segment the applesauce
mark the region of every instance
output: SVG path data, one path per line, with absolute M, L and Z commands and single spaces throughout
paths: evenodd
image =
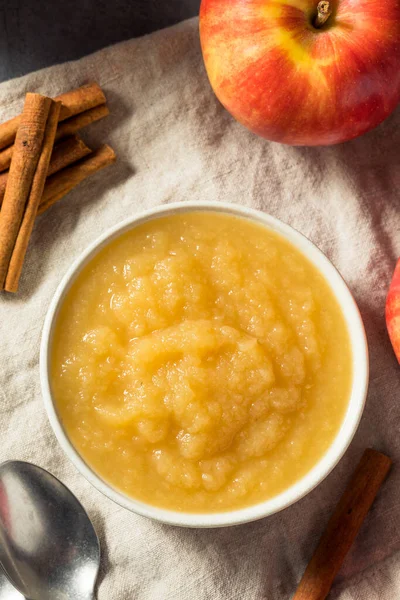
M 66 295 L 57 318 L 52 344 L 51 385 L 56 407 L 68 437 L 89 466 L 114 487 L 132 497 L 154 505 L 178 511 L 211 512 L 235 509 L 267 500 L 292 485 L 319 461 L 336 436 L 348 405 L 352 381 L 352 359 L 349 336 L 343 315 L 330 287 L 318 270 L 286 239 L 253 221 L 221 213 L 194 211 L 148 221 L 115 239 L 99 252 L 80 273 Z

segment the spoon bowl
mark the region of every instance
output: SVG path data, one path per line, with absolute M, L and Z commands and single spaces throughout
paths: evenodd
M 71 492 L 55 477 L 43 469 L 30 463 L 19 461 L 8 461 L 0 465 L 0 563 L 9 579 L 18 591 L 31 600 L 92 600 L 100 562 L 100 548 L 98 538 L 91 522 L 83 507 Z
M 0 565 L 0 600 L 24 600 L 24 596 L 17 591 L 13 585 L 12 585 L 7 577 L 4 573 L 2 568 Z

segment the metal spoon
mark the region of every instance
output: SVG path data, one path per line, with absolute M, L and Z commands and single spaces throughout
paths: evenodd
M 4 573 L 0 565 L 0 600 L 24 600 L 24 596 L 18 592 L 10 582 Z
M 31 600 L 93 600 L 95 583 L 97 578 L 100 561 L 100 550 L 98 538 L 91 522 L 83 507 L 69 490 L 56 478 L 46 471 L 30 463 L 19 461 L 8 461 L 0 465 L 0 563 L 9 579 L 19 592 Z

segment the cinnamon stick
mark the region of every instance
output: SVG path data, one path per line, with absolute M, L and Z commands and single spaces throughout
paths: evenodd
M 304 574 L 293 600 L 324 600 L 330 591 L 333 581 L 341 566 L 378 492 L 390 469 L 392 462 L 388 457 L 372 449 L 367 449 L 364 453 L 359 464 L 334 513 Z
M 55 100 L 62 102 L 59 121 L 63 121 L 75 115 L 100 105 L 106 103 L 106 98 L 100 86 L 95 82 L 90 82 L 90 83 L 64 93 L 56 97 Z
M 0 172 L 4 171 L 8 169 L 11 163 L 12 153 L 13 153 L 14 145 L 12 145 L 0 151 Z
M 56 136 L 56 140 L 59 140 L 69 135 L 75 134 L 76 132 L 92 123 L 101 119 L 109 115 L 109 107 L 104 103 L 103 105 L 98 106 L 81 113 L 59 124 Z
M 90 148 L 86 145 L 80 137 L 76 135 L 72 135 L 62 140 L 55 145 L 51 158 L 48 171 L 48 177 L 61 170 L 73 163 L 74 163 L 92 152 Z
M 14 142 L 19 125 L 21 121 L 22 115 L 19 115 L 1 124 L 0 125 L 0 150 L 7 147 L 14 143 Z
M 15 141 L 15 152 L 12 161 L 0 217 L 0 289 L 3 289 L 10 261 L 18 234 L 35 175 L 42 152 L 44 136 L 51 106 L 54 104 L 52 99 L 37 94 L 27 93 L 24 109 Z
M 82 140 L 82 139 L 75 135 L 66 138 L 60 142 L 54 147 L 49 166 L 47 176 L 48 177 L 86 156 L 91 153 L 91 151 Z M 8 178 L 8 172 L 0 173 L 0 208 L 1 206 L 5 191 Z
M 9 292 L 17 292 L 20 277 L 26 252 L 43 192 L 55 139 L 61 106 L 61 102 L 52 101 L 50 108 L 44 134 L 42 147 L 25 208 L 21 223 L 10 260 L 5 281 L 4 289 Z
M 59 120 L 62 121 L 80 113 L 105 103 L 106 99 L 103 92 L 97 83 L 93 82 L 57 96 L 54 100 L 62 102 Z M 4 149 L 13 144 L 16 134 L 22 118 L 22 114 L 0 125 L 0 149 Z M 1 169 L 1 163 L 0 161 L 0 171 Z
M 99 149 L 75 164 L 60 171 L 49 178 L 46 183 L 42 199 L 37 214 L 41 214 L 56 202 L 63 197 L 86 178 L 100 170 L 115 162 L 116 156 L 112 148 L 107 145 L 103 145 Z
M 101 119 L 109 115 L 109 108 L 104 104 L 90 109 L 66 120 L 59 124 L 56 135 L 56 140 L 58 141 L 67 136 L 74 134 L 81 129 L 96 121 Z M 0 151 L 0 172 L 5 170 L 10 166 L 14 146 L 10 146 L 4 150 Z

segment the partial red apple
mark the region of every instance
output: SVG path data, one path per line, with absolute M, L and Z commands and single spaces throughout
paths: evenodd
M 236 119 L 255 133 L 271 140 L 296 145 L 325 145 L 339 143 L 363 134 L 383 121 L 396 107 L 400 100 L 400 0 L 322 0 L 318 5 L 318 0 L 202 0 L 200 12 L 200 37 L 206 69 L 212 86 L 219 100 Z
M 386 320 L 388 332 L 393 346 L 394 351 L 400 364 L 400 258 L 397 263 L 387 298 L 386 305 Z

